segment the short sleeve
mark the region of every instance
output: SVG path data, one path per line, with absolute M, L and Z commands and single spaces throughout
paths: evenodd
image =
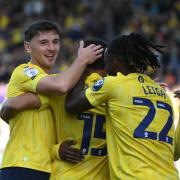
M 22 76 L 25 76 L 21 78 L 26 80 L 22 82 L 21 85 L 23 90 L 26 91 L 34 92 L 35 94 L 37 85 L 41 79 L 49 75 L 47 74 L 43 71 L 40 69 L 35 68 L 37 67 L 26 67 L 28 68 L 24 68 L 22 74 Z
M 51 152 L 52 161 L 53 160 L 57 159 L 60 160 L 59 151 L 60 143 L 58 144 L 53 145 Z
M 108 84 L 105 78 L 99 80 L 91 87 L 87 88 L 85 93 L 88 100 L 93 106 L 97 106 L 107 101 L 109 97 L 109 91 Z
M 40 110 L 42 110 L 48 107 L 50 103 L 50 97 L 42 95 L 38 95 L 39 99 L 40 99 L 41 105 L 39 109 Z
M 19 87 L 18 89 L 23 92 L 36 92 L 36 89 L 37 85 L 41 79 L 49 75 L 42 70 L 42 69 L 36 66 L 31 65 L 31 66 L 26 65 L 22 65 L 15 69 L 15 70 L 12 75 L 11 82 L 12 85 Z
M 7 94 L 7 98 L 15 97 L 22 94 L 26 92 L 31 92 L 36 93 L 36 89 L 37 85 L 41 79 L 47 76 L 48 76 L 41 68 L 35 65 L 28 63 L 30 64 L 22 64 L 17 67 L 16 67 L 11 76 L 10 80 L 8 84 Z

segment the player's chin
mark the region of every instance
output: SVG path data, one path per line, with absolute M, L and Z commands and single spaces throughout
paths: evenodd
M 51 67 L 55 64 L 56 60 L 54 59 L 47 59 L 46 61 L 46 65 L 49 67 Z
M 52 62 L 46 62 L 45 64 L 46 68 L 50 69 L 54 66 L 55 62 L 56 61 Z

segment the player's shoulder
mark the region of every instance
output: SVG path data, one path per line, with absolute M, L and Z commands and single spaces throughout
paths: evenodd
M 105 89 L 109 89 L 112 83 L 113 84 L 114 84 L 112 80 L 114 80 L 114 78 L 113 77 L 107 76 L 108 77 L 103 77 L 95 82 L 92 87 L 92 90 L 95 91 L 100 91 L 98 90 L 102 89 L 102 87 Z
M 91 73 L 90 75 L 86 77 L 85 81 L 85 85 L 88 87 L 90 87 L 94 85 L 94 83 L 95 83 L 99 80 L 103 78 L 97 73 Z
M 25 63 L 23 64 L 21 64 L 16 67 L 15 68 L 13 71 L 13 73 L 15 73 L 22 70 L 23 69 L 29 65 Z
M 104 78 L 103 77 L 103 81 L 106 86 L 110 86 L 115 85 L 122 79 L 120 79 L 116 76 L 108 76 Z
M 104 80 L 104 81 L 108 82 L 112 81 L 116 81 L 117 80 L 117 76 L 108 76 L 110 75 L 107 76 L 103 78 Z
M 11 76 L 11 80 L 12 78 L 16 78 L 18 76 L 19 77 L 23 74 L 24 70 L 24 68 L 28 66 L 28 64 L 21 64 L 17 66 L 13 71 Z
M 31 70 L 35 69 L 39 71 L 43 71 L 40 67 L 34 64 L 28 63 L 24 63 L 19 65 L 13 70 L 16 71 L 20 71 L 25 69 L 26 71 L 27 69 Z
M 28 78 L 34 79 L 34 77 L 37 77 L 35 76 L 39 74 L 37 73 L 42 73 L 43 71 L 41 68 L 33 64 L 27 63 L 22 64 L 20 65 L 15 68 L 12 74 L 12 77 L 14 77 L 18 76 L 20 78 L 26 77 L 26 78 L 30 77 Z
M 109 86 L 117 84 L 115 83 L 119 81 L 118 80 L 117 76 L 107 76 L 105 77 L 104 77 L 100 79 L 95 83 L 100 84 L 110 87 Z

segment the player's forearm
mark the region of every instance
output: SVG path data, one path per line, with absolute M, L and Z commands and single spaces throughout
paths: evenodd
M 12 101 L 7 100 L 3 105 L 1 108 L 0 115 L 3 120 L 8 123 L 10 118 L 11 118 L 15 115 L 17 115 L 15 114 L 19 111 L 16 111 L 16 108 L 15 110 L 11 102 Z
M 83 60 L 79 57 L 76 58 L 76 59 L 68 69 L 60 73 L 59 75 L 55 76 L 49 76 L 44 78 L 40 80 L 37 86 L 37 93 L 39 93 L 49 95 L 62 95 L 66 93 L 75 86 L 75 85 L 80 78 L 87 65 L 87 61 L 85 60 Z
M 32 93 L 26 93 L 21 95 L 7 100 L 3 105 L 1 109 L 1 118 L 6 121 L 13 117 L 19 112 L 24 110 L 31 109 L 39 108 L 41 104 L 40 100 L 39 100 L 38 96 Z
M 65 109 L 68 113 L 72 113 L 74 114 L 78 113 L 94 108 L 89 102 L 86 97 L 85 94 L 85 93 L 80 86 L 78 87 L 76 87 L 67 95 L 65 103 Z
M 84 44 L 83 41 L 81 41 L 80 46 L 78 50 L 78 56 L 76 59 L 68 69 L 56 76 L 48 76 L 41 79 L 38 84 L 36 89 L 37 93 L 39 93 L 49 95 L 62 95 L 66 93 L 76 84 L 83 72 L 86 67 L 87 64 L 91 64 L 92 63 L 96 60 L 102 56 L 103 49 L 102 49 L 100 45 L 97 46 L 92 44 L 85 48 L 83 48 Z
M 73 88 L 80 78 L 86 67 L 87 63 L 87 61 L 85 60 L 80 59 L 82 58 L 77 58 L 73 63 L 66 71 L 62 72 L 62 74 L 60 74 L 58 78 L 61 79 L 63 79 L 64 83 L 64 88 L 65 86 L 64 93 L 66 93 L 71 89 Z
M 9 99 L 9 105 L 10 109 L 15 111 L 17 112 L 30 109 L 35 109 L 40 107 L 41 103 L 39 98 L 36 94 L 30 93 L 25 93 L 21 95 L 13 98 Z
M 24 110 L 37 108 L 37 105 L 36 107 L 34 106 L 28 106 L 24 107 L 20 106 L 23 104 L 15 106 L 11 104 L 9 104 L 9 102 L 6 104 L 2 106 L 4 107 L 2 107 L 0 112 L 0 116 L 5 122 L 9 123 L 10 118 L 11 119 L 20 112 Z

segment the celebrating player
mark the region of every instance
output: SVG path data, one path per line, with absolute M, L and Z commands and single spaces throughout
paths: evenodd
M 65 71 L 57 75 L 48 75 L 57 58 L 60 48 L 60 32 L 58 27 L 54 22 L 44 20 L 33 23 L 29 26 L 25 32 L 25 42 L 24 42 L 26 51 L 30 54 L 31 58 L 30 62 L 27 64 L 23 64 L 19 66 L 14 70 L 9 83 L 7 96 L 10 98 L 15 97 L 26 92 L 62 95 L 73 87 L 79 79 L 87 64 L 94 62 L 98 58 L 102 56 L 101 53 L 104 50 L 99 46 L 91 45 L 83 49 L 83 42 L 81 42 L 78 52 L 78 56 L 70 67 Z M 49 174 L 51 170 L 52 161 L 50 152 L 52 145 L 56 142 L 54 124 L 51 110 L 48 104 L 49 100 L 47 97 L 39 96 L 41 104 L 40 109 L 28 110 L 20 112 L 9 121 L 10 129 L 10 137 L 4 152 L 1 170 L 0 173 L 0 179 L 6 180 L 23 179 L 29 180 L 34 179 L 34 180 L 49 179 Z
M 88 88 L 87 90 L 80 93 L 77 93 L 75 98 L 69 95 L 66 102 L 66 111 L 75 113 L 84 111 L 95 107 L 105 103 L 107 115 L 106 128 L 106 132 L 108 155 L 108 159 L 110 170 L 110 175 L 112 180 L 119 179 L 136 179 L 140 180 L 149 179 L 149 180 L 156 179 L 179 179 L 177 170 L 175 168 L 173 161 L 173 151 L 174 135 L 173 114 L 172 105 L 169 97 L 164 90 L 164 89 L 148 76 L 144 74 L 144 73 L 149 65 L 154 69 L 158 69 L 160 66 L 156 55 L 155 55 L 153 50 L 157 51 L 161 53 L 161 46 L 154 44 L 139 34 L 132 33 L 129 35 L 122 35 L 115 38 L 109 45 L 105 53 L 105 58 L 106 66 L 109 76 L 96 82 L 93 87 Z

